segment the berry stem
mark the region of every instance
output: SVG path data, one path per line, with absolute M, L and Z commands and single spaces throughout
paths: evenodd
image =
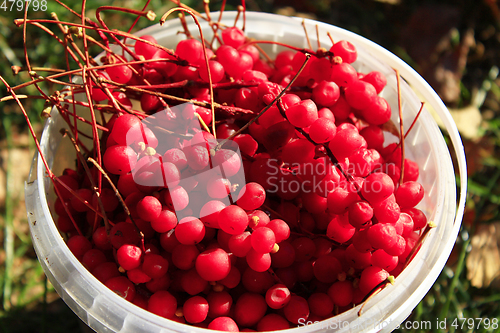
M 182 13 L 186 12 L 191 15 L 197 26 L 199 30 L 201 41 L 203 47 L 203 51 L 205 63 L 207 70 L 209 82 L 210 107 L 212 114 L 212 133 L 216 138 L 215 117 L 214 101 L 213 86 L 212 77 L 210 68 L 209 63 L 209 59 L 207 54 L 206 45 L 202 28 L 200 23 L 198 19 L 195 15 L 190 9 L 180 8 L 173 8 L 164 14 L 160 20 L 160 25 L 163 25 L 166 19 L 172 11 L 181 11 Z
M 419 238 L 412 249 L 407 258 L 404 267 L 406 268 L 412 260 L 416 254 L 423 242 L 431 230 L 437 226 L 434 222 L 430 221 L 426 226 Z
M 304 30 L 305 36 L 309 49 L 311 49 L 312 51 L 313 48 L 310 40 L 308 34 L 305 24 L 305 20 L 302 20 L 301 24 Z
M 372 299 L 374 297 L 379 293 L 387 286 L 394 283 L 394 277 L 390 275 L 387 279 L 381 282 L 370 291 L 366 297 L 362 300 L 362 304 L 358 312 L 358 317 L 360 317 L 364 308 L 368 301 Z

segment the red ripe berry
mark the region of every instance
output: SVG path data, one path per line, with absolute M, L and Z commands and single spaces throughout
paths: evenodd
M 191 169 L 196 170 L 201 170 L 209 165 L 209 153 L 206 147 L 198 145 L 189 146 L 185 147 L 183 151 L 186 157 L 187 163 Z
M 342 216 L 337 215 L 332 219 L 328 225 L 326 233 L 328 237 L 336 242 L 341 244 L 345 243 L 352 238 L 356 230 L 351 224 L 349 224 L 346 218 Z
M 190 245 L 196 244 L 202 241 L 205 235 L 205 227 L 203 223 L 199 219 L 192 217 L 183 217 L 179 222 L 175 229 L 175 235 L 177 239 L 181 244 Z
M 219 283 L 229 289 L 231 289 L 236 288 L 239 284 L 241 280 L 241 274 L 239 269 L 234 266 L 232 266 L 230 271 L 228 275 L 223 279 L 219 281 Z
M 391 108 L 387 100 L 379 96 L 375 96 L 373 99 L 371 104 L 361 111 L 361 115 L 365 121 L 372 125 L 381 125 L 385 123 L 390 120 L 391 114 Z
M 225 74 L 224 67 L 218 61 L 214 60 L 209 60 L 210 76 L 211 74 L 212 83 L 216 83 L 221 81 L 224 78 Z M 209 81 L 208 71 L 206 65 L 204 61 L 203 60 L 200 64 L 199 71 L 199 75 L 200 77 L 203 81 L 208 83 Z
M 118 249 L 125 244 L 130 244 L 134 245 L 139 243 L 140 237 L 138 231 L 132 223 L 124 222 L 120 222 L 116 224 L 111 229 L 109 233 L 109 239 L 114 248 Z
M 134 47 L 135 47 L 135 53 L 143 56 L 147 59 L 151 59 L 154 54 L 158 49 L 158 48 L 154 46 L 140 40 L 137 40 Z M 157 44 L 157 42 L 155 38 L 149 35 L 146 35 L 139 37 L 144 40 L 152 43 Z
M 276 243 L 276 238 L 273 230 L 267 227 L 261 227 L 254 230 L 251 236 L 251 241 L 252 247 L 256 252 L 261 253 L 270 253 L 273 249 L 273 248 Z
M 365 201 L 359 201 L 349 205 L 348 210 L 348 216 L 349 222 L 353 227 L 357 228 L 361 227 L 371 220 L 373 216 L 373 209 L 369 203 Z
M 326 118 L 319 118 L 310 126 L 309 133 L 312 140 L 317 143 L 325 143 L 331 141 L 334 137 L 336 133 L 336 127 L 334 121 Z
M 368 202 L 373 203 L 379 202 L 385 199 L 391 195 L 394 191 L 394 184 L 391 178 L 387 174 L 380 172 L 370 174 L 365 180 L 361 189 L 361 194 Z
M 178 43 L 176 47 L 175 53 L 182 59 L 188 61 L 188 63 L 193 64 L 199 63 L 203 58 L 203 45 L 198 40 L 194 39 L 186 39 L 188 40 L 183 40 Z
M 113 291 L 121 297 L 131 302 L 135 298 L 136 290 L 134 284 L 127 278 L 123 276 L 116 276 L 118 277 L 113 277 L 107 280 L 105 284 L 109 289 Z
M 207 300 L 209 305 L 209 309 L 208 316 L 211 318 L 215 318 L 229 315 L 233 302 L 231 295 L 226 291 L 222 291 L 220 292 L 210 292 L 207 296 Z
M 119 272 L 117 264 L 114 262 L 103 262 L 95 267 L 92 271 L 92 273 L 100 282 L 104 283 L 110 279 L 114 277 L 116 277 L 120 276 L 120 272 Z
M 237 134 L 232 140 L 238 144 L 238 147 L 242 153 L 247 155 L 250 156 L 254 156 L 258 148 L 258 144 L 257 142 L 251 135 L 247 134 Z
M 407 181 L 399 186 L 395 193 L 397 203 L 398 203 L 401 208 L 411 208 L 415 206 L 422 200 L 424 195 L 424 191 L 423 186 L 419 183 L 412 181 Z
M 225 178 L 219 177 L 215 177 L 217 178 L 210 178 L 207 183 L 207 192 L 210 197 L 214 199 L 221 199 L 225 198 L 230 194 L 231 190 L 231 185 L 229 180 Z
M 242 164 L 240 155 L 236 152 L 228 149 L 219 149 L 215 154 L 212 159 L 213 164 L 213 168 L 217 169 L 224 177 L 228 178 L 236 175 L 240 169 Z
M 290 267 L 295 261 L 295 250 L 291 244 L 287 241 L 283 241 L 279 243 L 279 251 L 271 253 L 272 266 L 275 268 L 281 268 Z
M 248 217 L 246 213 L 243 209 L 235 205 L 231 205 L 221 210 L 218 216 L 218 223 L 220 228 L 224 231 L 229 234 L 234 235 L 240 234 L 244 232 L 248 225 Z
M 347 280 L 343 281 L 338 281 L 332 284 L 329 288 L 327 293 L 332 300 L 334 304 L 340 307 L 347 306 L 352 302 L 354 289 L 351 281 Z
M 397 239 L 397 235 L 395 227 L 391 224 L 387 223 L 378 223 L 368 228 L 367 236 L 370 243 L 374 248 L 379 249 L 384 249 L 389 248 L 394 245 Z
M 181 273 L 180 282 L 180 286 L 182 290 L 192 296 L 196 295 L 204 291 L 208 287 L 208 282 L 204 279 L 197 273 L 196 269 L 192 268 L 186 272 Z M 179 281 L 176 278 L 175 281 Z
M 321 317 L 325 317 L 331 314 L 334 308 L 334 304 L 330 297 L 325 293 L 318 292 L 313 294 L 307 299 L 310 311 L 312 315 L 316 315 Z
M 225 316 L 220 316 L 222 317 L 218 317 L 211 321 L 208 325 L 208 329 L 219 331 L 235 332 L 239 332 L 239 330 L 238 326 L 234 320 L 229 317 Z
M 337 280 L 339 275 L 342 271 L 342 266 L 339 260 L 332 256 L 325 255 L 318 258 L 314 263 L 313 269 L 314 275 L 318 281 L 325 283 L 331 283 Z
M 122 62 L 117 59 L 113 58 L 109 63 L 113 65 L 111 67 L 107 67 L 106 70 L 111 80 L 116 82 L 118 83 L 125 84 L 129 82 L 133 75 L 133 71 L 130 67 L 126 65 L 126 60 L 122 65 Z
M 346 100 L 350 106 L 358 110 L 362 110 L 367 108 L 371 106 L 375 99 L 377 95 L 375 88 L 369 83 L 360 80 L 356 80 L 348 85 L 345 90 L 345 96 Z
M 355 46 L 351 43 L 347 41 L 343 40 L 337 42 L 330 48 L 330 52 L 332 52 L 334 56 L 338 56 L 341 57 L 343 62 L 348 63 L 353 63 L 357 58 L 357 52 Z
M 236 49 L 240 47 L 245 41 L 245 35 L 243 31 L 237 27 L 229 27 L 221 31 L 221 33 L 222 39 L 224 43 L 233 47 Z
M 398 263 L 398 257 L 389 254 L 385 251 L 381 249 L 377 249 L 379 250 L 374 251 L 372 255 L 372 265 L 377 267 L 382 268 L 389 272 L 390 272 L 394 269 L 395 269 Z
M 171 60 L 175 59 L 171 54 L 163 50 L 158 50 L 152 55 L 151 59 L 158 59 L 158 60 L 153 62 L 145 63 L 145 67 L 149 69 L 153 69 L 160 73 L 165 78 L 173 76 L 177 72 L 178 67 L 175 63 L 163 60 L 159 60 L 160 59 L 166 59 Z
M 204 321 L 207 317 L 209 309 L 209 305 L 206 299 L 200 296 L 195 296 L 188 299 L 184 302 L 183 309 L 183 315 L 187 322 L 192 323 L 200 323 Z
M 316 104 L 312 100 L 308 99 L 309 100 L 304 100 L 299 103 L 292 106 L 286 109 L 285 113 L 288 120 L 292 125 L 296 127 L 303 128 L 310 126 L 318 117 L 318 110 Z
M 292 246 L 294 247 L 296 255 L 296 262 L 300 262 L 308 260 L 313 257 L 316 251 L 316 246 L 314 242 L 314 241 L 309 238 L 305 237 L 299 237 L 292 241 Z
M 384 141 L 384 137 L 383 130 L 378 126 L 371 125 L 366 127 L 365 127 L 360 131 L 360 135 L 364 137 L 366 142 L 367 142 L 367 148 L 370 149 L 374 149 L 378 150 L 382 149 L 382 148 Z
M 228 254 L 223 249 L 219 248 L 215 248 L 202 252 L 196 259 L 195 266 L 198 273 L 204 280 L 209 281 L 216 281 L 220 280 L 224 278 L 229 274 L 231 267 L 231 263 Z
M 417 181 L 417 180 L 419 176 L 419 167 L 417 163 L 408 159 L 404 159 L 404 171 L 403 182 L 413 181 Z
M 259 332 L 270 331 L 277 331 L 286 329 L 290 329 L 290 325 L 288 321 L 280 315 L 274 313 L 270 313 L 265 316 L 259 321 L 257 325 L 257 329 Z
M 216 130 L 217 138 L 220 139 L 225 139 L 232 135 L 238 130 L 241 128 L 237 125 L 233 123 L 223 123 L 218 126 Z
M 355 269 L 363 269 L 371 265 L 371 259 L 372 255 L 371 252 L 367 251 L 368 252 L 362 252 L 358 250 L 357 249 L 354 245 L 355 244 L 350 244 L 347 248 L 345 252 L 345 261 L 347 264 Z
M 232 235 L 228 242 L 228 245 L 229 249 L 233 254 L 234 255 L 238 257 L 245 257 L 250 249 L 252 248 L 251 237 L 251 233 L 249 232 L 244 232 L 238 235 Z
M 171 210 L 177 212 L 182 210 L 186 208 L 189 204 L 189 196 L 185 189 L 181 185 L 176 187 L 168 190 L 164 192 L 164 200 L 167 207 Z
M 245 71 L 252 69 L 253 65 L 253 59 L 248 53 L 244 52 L 240 52 L 233 47 L 229 45 L 221 45 L 216 52 L 217 59 L 223 66 L 227 74 L 235 79 L 235 80 L 240 79 Z
M 402 236 L 398 235 L 397 238 L 396 243 L 394 243 L 394 245 L 389 248 L 385 249 L 385 252 L 392 256 L 401 256 L 405 253 L 406 249 L 406 239 Z M 411 237 L 409 234 L 408 236 L 404 236 L 407 237 Z
M 366 295 L 371 291 L 378 285 L 384 281 L 389 277 L 389 273 L 383 269 L 375 266 L 372 266 L 365 268 L 361 274 L 359 281 L 359 288 L 362 293 Z
M 137 284 L 146 283 L 151 281 L 151 277 L 150 277 L 140 268 L 135 268 L 131 270 L 127 270 L 127 276 L 130 281 L 135 284 Z
M 77 181 L 73 177 L 65 175 L 61 175 L 63 176 L 55 177 L 57 178 L 54 183 L 56 188 L 59 193 L 61 199 L 65 201 L 72 198 L 73 195 L 71 193 L 66 187 L 67 185 L 71 190 L 75 191 L 79 189 L 79 185 Z M 63 182 L 66 186 L 62 185 Z
M 176 166 L 179 171 L 183 170 L 187 165 L 187 160 L 185 155 L 183 151 L 177 148 L 174 148 L 167 150 L 163 156 L 163 162 L 168 162 L 172 163 Z
M 298 163 L 298 164 L 302 163 L 306 163 L 314 158 L 315 150 L 315 145 L 306 139 L 296 139 L 286 145 L 283 149 L 282 154 L 282 158 L 285 163 L 292 164 Z
M 387 80 L 385 76 L 381 73 L 377 71 L 373 71 L 371 72 L 366 74 L 360 79 L 363 81 L 367 82 L 371 84 L 375 87 L 377 94 L 379 94 L 387 84 Z
M 348 63 L 344 62 L 339 64 L 335 64 L 332 68 L 331 77 L 331 81 L 335 82 L 339 87 L 345 87 L 349 85 L 353 82 L 357 80 L 357 72 L 355 68 Z M 334 112 L 335 116 L 337 114 Z
M 248 252 L 246 256 L 246 260 L 249 267 L 254 270 L 258 272 L 263 272 L 267 270 L 271 267 L 271 257 L 269 253 L 260 253 L 256 251 L 252 248 Z
M 145 254 L 142 266 L 142 271 L 150 277 L 154 279 L 160 278 L 166 274 L 168 270 L 169 264 L 168 260 L 162 257 L 161 255 L 152 253 Z
M 162 210 L 162 206 L 160 202 L 156 197 L 152 196 L 146 196 L 140 200 L 137 204 L 136 209 L 138 216 L 143 220 L 147 221 L 151 221 L 159 217 Z
M 276 239 L 276 243 L 280 243 L 283 241 L 288 239 L 290 235 L 290 228 L 288 224 L 284 221 L 280 219 L 272 219 L 266 226 L 273 231 L 274 234 Z
M 300 296 L 292 295 L 290 300 L 288 304 L 284 308 L 284 314 L 287 320 L 294 324 L 298 324 L 303 321 L 307 320 L 310 314 L 309 306 L 307 300 Z
M 124 244 L 117 250 L 116 256 L 118 264 L 125 270 L 131 270 L 140 266 L 141 262 L 142 252 L 140 248 L 134 245 Z
M 151 221 L 151 226 L 156 232 L 163 233 L 168 231 L 174 228 L 177 224 L 177 217 L 173 211 L 167 209 L 163 209 L 160 213 L 158 217 L 152 220 Z
M 141 107 L 143 111 L 148 112 L 156 111 L 162 104 L 162 103 L 159 97 L 151 94 L 143 94 L 140 101 Z
M 247 213 L 249 221 L 249 227 L 253 229 L 255 229 L 259 227 L 265 226 L 270 222 L 270 218 L 269 217 L 266 213 L 261 210 L 254 210 Z
M 336 134 L 330 142 L 329 147 L 333 154 L 340 160 L 350 156 L 363 147 L 366 148 L 366 142 L 364 139 L 355 128 L 337 128 Z
M 226 207 L 226 204 L 221 201 L 215 200 L 211 200 L 203 205 L 200 211 L 200 220 L 208 227 L 215 228 L 219 228 L 218 218 L 220 211 Z
M 312 98 L 316 104 L 328 107 L 332 106 L 336 103 L 340 96 L 340 91 L 338 86 L 335 82 L 329 81 L 321 81 L 318 85 L 313 88 Z
M 249 183 L 245 184 L 241 191 L 237 200 L 237 205 L 246 210 L 254 210 L 260 207 L 264 202 L 266 198 L 266 193 L 263 187 L 259 184 L 254 182 Z
M 166 290 L 160 290 L 151 295 L 149 299 L 147 309 L 151 312 L 164 318 L 173 319 L 175 315 L 175 311 L 177 310 L 177 301 L 175 297 Z
M 134 168 L 137 161 L 137 155 L 133 149 L 128 146 L 124 146 L 116 145 L 107 148 L 104 154 L 103 158 L 103 162 L 106 170 L 113 174 L 121 175 L 125 174 L 129 172 Z
M 414 226 L 413 229 L 416 231 L 420 230 L 426 226 L 427 224 L 427 219 L 425 215 L 420 209 L 414 208 L 408 208 L 401 211 L 408 214 L 412 218 Z
M 260 60 L 260 52 L 257 47 L 256 47 L 253 45 L 247 45 L 249 44 L 239 47 L 239 51 L 247 53 L 251 56 L 254 63 L 254 68 L 255 70 L 257 66 L 256 62 Z M 258 69 L 256 70 L 260 70 L 262 69 Z
M 136 142 L 144 141 L 143 134 L 143 125 L 138 117 L 131 114 L 125 114 L 120 116 L 114 121 L 112 129 L 110 136 L 115 143 L 121 146 L 131 145 Z
M 392 193 L 390 196 L 383 200 L 379 202 L 377 202 L 372 205 L 374 210 L 374 215 L 379 222 L 386 223 L 391 223 L 393 224 L 397 222 L 400 216 L 400 208 L 395 199 L 395 197 Z
M 68 247 L 75 256 L 79 259 L 81 259 L 84 255 L 87 252 L 92 249 L 92 245 L 89 240 L 85 237 L 81 235 L 75 235 L 68 239 L 67 244 Z
M 85 212 L 91 209 L 87 206 L 90 204 L 93 194 L 93 193 L 90 189 L 82 188 L 84 189 L 79 189 L 75 190 L 75 191 L 76 195 L 75 196 L 70 197 L 70 202 L 72 207 L 78 212 Z M 77 194 L 84 201 L 82 201 L 76 196 Z
M 292 63 L 293 58 L 295 54 L 293 51 L 289 50 L 285 50 L 278 53 L 275 59 L 275 65 L 277 69 L 278 69 L 282 68 L 286 66 L 290 66 Z
M 291 298 L 291 294 L 289 289 L 283 284 L 276 284 L 268 289 L 265 296 L 265 299 L 268 306 L 273 309 L 278 309 L 282 308 L 287 305 Z
M 247 292 L 241 295 L 236 302 L 234 312 L 234 317 L 236 321 L 240 326 L 247 327 L 251 327 L 257 324 L 261 318 L 265 315 L 267 309 L 267 305 L 265 300 L 263 296 L 259 294 Z
M 328 193 L 327 202 L 329 212 L 336 214 L 343 214 L 350 205 L 359 200 L 359 197 L 357 193 L 341 187 L 337 186 L 332 192 Z
M 91 249 L 85 253 L 82 258 L 82 262 L 86 268 L 90 271 L 93 271 L 94 268 L 103 263 L 107 261 L 105 254 L 101 250 L 97 249 Z

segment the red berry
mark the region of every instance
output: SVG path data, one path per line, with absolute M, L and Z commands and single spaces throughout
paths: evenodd
M 207 281 L 216 281 L 220 280 L 224 278 L 229 274 L 231 267 L 231 263 L 228 255 L 223 249 L 219 248 L 214 248 L 203 252 L 196 258 L 196 262 L 195 264 L 196 270 L 201 277 Z

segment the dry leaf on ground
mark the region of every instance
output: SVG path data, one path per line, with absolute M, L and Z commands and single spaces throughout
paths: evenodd
M 480 138 L 479 131 L 482 121 L 482 116 L 480 110 L 476 107 L 472 105 L 459 109 L 449 108 L 449 111 L 453 118 L 461 135 L 465 138 L 470 139 L 476 139 Z
M 500 277 L 500 222 L 494 222 L 496 223 L 478 225 L 477 229 L 471 240 L 471 250 L 466 260 L 467 273 L 467 277 L 470 281 L 472 286 L 479 288 L 483 288 L 487 287 L 496 279 Z

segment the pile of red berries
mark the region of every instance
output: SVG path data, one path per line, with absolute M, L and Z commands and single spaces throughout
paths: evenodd
M 383 125 L 390 121 L 391 107 L 380 94 L 387 80 L 380 72 L 360 73 L 351 65 L 357 58 L 356 48 L 347 41 L 338 41 L 328 50 L 308 51 L 290 49 L 280 52 L 272 62 L 264 60 L 258 48 L 236 26 L 221 30 L 221 44 L 217 49 L 206 48 L 196 38 L 178 42 L 174 55 L 156 46 L 154 37 L 144 35 L 135 45 L 134 53 L 145 63 L 129 65 L 124 57 L 122 65 L 108 67 L 98 74 L 102 78 L 122 85 L 93 85 L 93 100 L 100 103 L 110 99 L 105 89 L 115 97 L 109 104 L 128 111 L 114 113 L 100 141 L 103 167 L 116 189 L 103 179 L 99 196 L 91 186 L 98 183 L 98 170 L 89 164 L 93 181 L 83 172 L 68 169 L 59 177 L 61 194 L 55 205 L 59 230 L 68 235 L 67 243 L 72 252 L 95 277 L 125 299 L 162 317 L 211 329 L 230 331 L 246 330 L 271 331 L 295 327 L 302 322 L 326 319 L 360 304 L 374 291 L 402 271 L 419 239 L 419 232 L 428 224 L 425 215 L 415 207 L 424 197 L 423 187 L 418 183 L 419 169 L 415 162 L 405 159 L 399 143 L 385 145 Z M 132 100 L 140 100 L 141 110 L 134 110 Z M 211 108 L 210 87 L 218 107 Z M 291 82 L 291 87 L 283 96 L 278 96 Z M 246 125 L 264 109 L 259 119 Z M 208 57 L 209 72 L 206 65 L 205 51 Z

